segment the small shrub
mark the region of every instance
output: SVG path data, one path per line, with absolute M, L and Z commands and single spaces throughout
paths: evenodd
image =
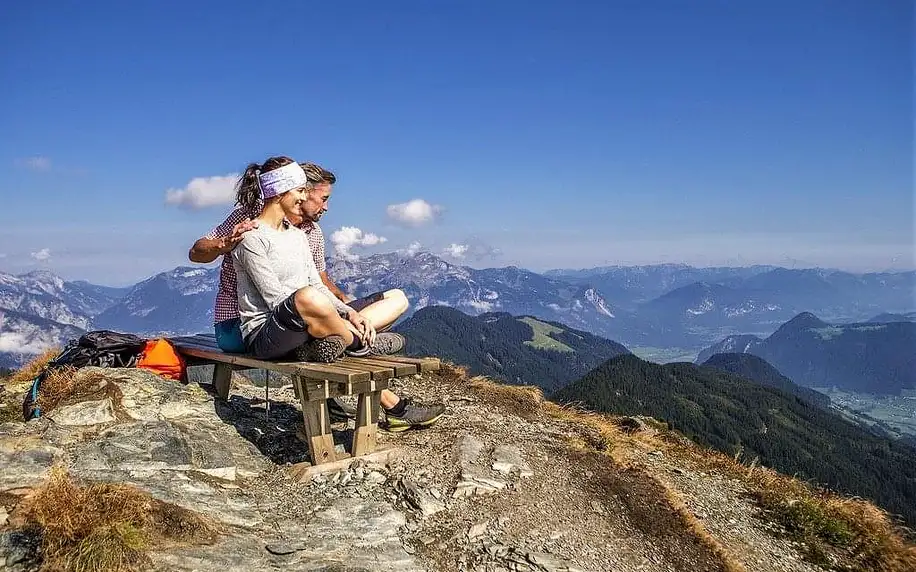
M 150 563 L 145 550 L 162 543 L 212 542 L 215 530 L 200 517 L 185 509 L 164 503 L 133 487 L 107 483 L 77 484 L 59 467 L 52 470 L 49 480 L 25 502 L 20 514 L 27 527 L 37 531 L 41 537 L 42 570 L 46 572 L 70 571 L 81 572 L 133 572 Z
M 46 366 L 48 362 L 57 357 L 60 353 L 60 348 L 51 348 L 34 358 L 10 376 L 10 382 L 14 384 L 28 382 L 35 378 Z

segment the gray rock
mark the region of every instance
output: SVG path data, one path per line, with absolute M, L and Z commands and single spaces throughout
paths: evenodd
M 494 493 L 505 488 L 507 483 L 486 476 L 477 471 L 469 469 L 463 469 L 460 474 L 460 477 L 452 496 L 454 498 L 460 498 Z
M 467 534 L 468 538 L 472 540 L 485 534 L 488 526 L 488 521 L 482 521 L 471 526 Z
M 336 499 L 330 506 L 317 513 L 305 524 L 300 521 L 283 521 L 276 524 L 281 538 L 262 539 L 255 534 L 224 537 L 214 546 L 186 547 L 155 553 L 153 559 L 155 563 L 171 570 L 188 571 L 210 569 L 226 572 L 285 570 L 352 572 L 361 571 L 390 571 L 421 572 L 424 568 L 403 547 L 398 535 L 398 529 L 406 524 L 406 518 L 388 503 L 355 499 Z
M 428 492 L 422 489 L 409 479 L 400 478 L 396 486 L 398 491 L 412 507 L 420 511 L 424 518 L 445 510 L 445 505 Z
M 0 533 L 0 569 L 9 572 L 16 572 L 37 569 L 37 557 L 40 541 L 38 537 L 22 531 L 9 531 Z
M 64 450 L 43 443 L 35 437 L 0 437 L 0 489 L 8 489 L 35 486 L 45 479 L 50 468 L 57 462 L 66 460 L 67 456 Z
M 110 398 L 96 401 L 86 401 L 67 406 L 61 407 L 51 412 L 49 418 L 57 424 L 67 426 L 87 426 L 113 422 L 115 418 L 113 406 Z
M 494 461 L 492 465 L 493 469 L 500 473 L 507 475 L 516 470 L 520 477 L 530 477 L 534 474 L 525 462 L 518 447 L 511 445 L 507 445 L 503 444 L 496 447 L 493 452 Z
M 465 468 L 474 464 L 480 455 L 484 448 L 484 444 L 480 440 L 473 436 L 468 434 L 464 434 L 459 439 L 457 443 L 459 467 Z

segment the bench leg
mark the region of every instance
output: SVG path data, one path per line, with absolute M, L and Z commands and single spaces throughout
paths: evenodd
M 312 464 L 316 465 L 336 461 L 337 459 L 326 400 L 309 401 L 307 393 L 301 385 L 301 378 L 295 378 L 295 383 L 299 388 L 300 401 L 303 414 L 303 418 Z
M 227 400 L 229 395 L 231 383 L 232 368 L 230 364 L 222 363 L 217 363 L 214 367 L 212 382 L 219 398 Z
M 352 453 L 354 457 L 365 455 L 374 451 L 377 445 L 377 424 L 380 411 L 380 391 L 359 394 L 357 409 L 356 426 L 353 437 L 352 448 Z

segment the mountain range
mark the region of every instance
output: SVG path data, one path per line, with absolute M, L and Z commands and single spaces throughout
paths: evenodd
M 842 390 L 882 395 L 899 395 L 902 390 L 916 390 L 916 322 L 868 322 L 845 324 L 830 324 L 805 311 L 782 325 L 771 335 L 765 338 L 745 335 L 731 336 L 700 352 L 696 361 L 702 363 L 719 353 L 749 353 L 760 357 L 798 384 L 808 387 L 835 387 Z
M 484 375 L 513 384 L 534 385 L 550 392 L 581 376 L 609 358 L 630 352 L 623 346 L 580 330 L 576 330 L 559 323 L 542 321 L 529 316 L 518 317 L 505 313 L 487 313 L 474 317 L 449 307 L 431 306 L 419 310 L 410 318 L 394 328 L 408 338 L 407 355 L 427 356 L 434 355 L 467 367 L 472 375 Z
M 411 255 L 399 253 L 378 254 L 355 260 L 329 259 L 329 274 L 346 291 L 358 296 L 389 288 L 403 288 L 411 302 L 410 314 L 427 306 L 450 306 L 471 315 L 502 312 L 556 323 L 625 344 L 629 347 L 684 348 L 693 353 L 731 334 L 768 335 L 801 310 L 814 311 L 825 306 L 840 321 L 864 320 L 882 313 L 903 315 L 916 309 L 913 294 L 916 272 L 857 274 L 818 269 L 794 270 L 764 266 L 741 268 L 698 268 L 682 265 L 614 267 L 575 271 L 556 270 L 541 274 L 514 267 L 479 269 L 453 264 L 425 251 Z M 32 316 L 83 330 L 105 328 L 147 335 L 180 334 L 208 331 L 212 328 L 212 307 L 217 287 L 218 269 L 211 266 L 178 267 L 126 288 L 110 288 L 81 281 L 67 282 L 48 272 L 34 272 L 17 276 L 0 273 L 0 311 L 19 312 L 16 324 L 25 324 Z M 20 335 L 24 347 L 31 349 L 39 342 L 26 332 L 3 331 Z

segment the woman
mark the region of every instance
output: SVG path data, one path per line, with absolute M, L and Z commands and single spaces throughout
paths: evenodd
M 272 157 L 262 165 L 250 164 L 239 181 L 237 199 L 240 205 L 253 207 L 263 202 L 262 211 L 231 254 L 238 277 L 237 288 L 242 335 L 247 349 L 258 357 L 266 359 L 278 358 L 295 350 L 297 358 L 306 361 L 332 362 L 348 350 L 364 353 L 366 348 L 377 354 L 395 353 L 404 347 L 404 337 L 393 333 L 379 334 L 371 341 L 367 319 L 332 294 L 322 281 L 310 254 L 306 234 L 289 223 L 300 218 L 300 204 L 308 198 L 310 185 L 301 166 L 288 157 Z

